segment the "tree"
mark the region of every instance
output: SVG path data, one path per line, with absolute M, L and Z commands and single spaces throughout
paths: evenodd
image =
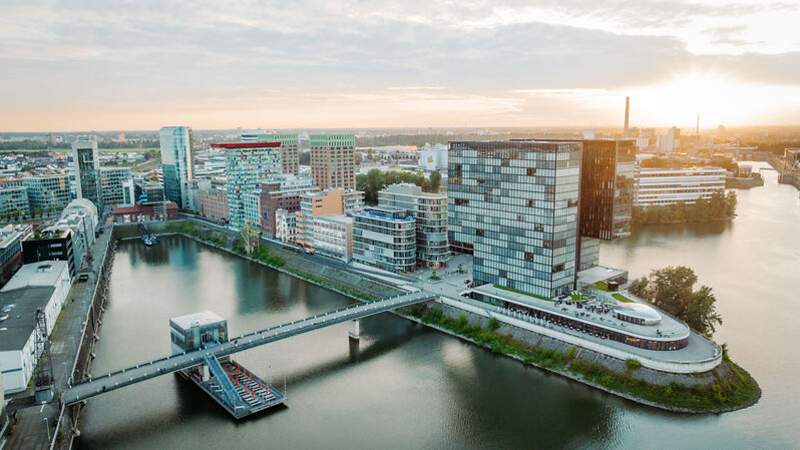
M 441 179 L 441 175 L 439 171 L 435 171 L 430 174 L 429 181 L 429 192 L 438 192 L 440 189 Z
M 688 326 L 697 332 L 709 337 L 716 331 L 716 326 L 722 324 L 722 318 L 716 311 L 715 305 L 716 299 L 710 287 L 703 285 L 697 290 L 693 290 L 698 280 L 696 275 L 692 269 L 684 266 L 670 266 L 652 271 L 648 277 L 642 277 L 631 282 L 628 288 L 630 292 L 650 302 L 656 306 L 686 322 Z

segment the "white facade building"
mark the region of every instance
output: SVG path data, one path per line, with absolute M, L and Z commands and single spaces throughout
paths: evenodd
M 636 192 L 634 202 L 634 206 L 656 206 L 671 205 L 679 202 L 692 203 L 701 198 L 710 199 L 715 192 L 724 192 L 726 175 L 725 169 L 716 167 L 703 167 L 699 168 L 668 169 L 656 168 L 641 168 L 636 171 Z
M 341 260 L 346 263 L 350 261 L 352 254 L 352 239 L 353 219 L 344 215 L 329 215 L 325 216 L 313 216 L 313 246 L 316 253 L 320 254 Z
M 447 171 L 447 145 L 441 144 L 426 144 L 419 150 L 419 167 L 424 170 L 430 172 L 438 170 L 445 172 Z
M 679 148 L 680 144 L 680 130 L 675 127 L 671 127 L 664 135 L 657 136 L 657 151 L 660 153 L 673 153 Z
M 2 385 L 6 394 L 24 391 L 35 369 L 35 313 L 40 308 L 45 314 L 48 335 L 52 333 L 53 327 L 67 297 L 71 284 L 68 262 L 63 261 L 45 261 L 22 266 L 0 292 L 0 367 L 2 371 Z

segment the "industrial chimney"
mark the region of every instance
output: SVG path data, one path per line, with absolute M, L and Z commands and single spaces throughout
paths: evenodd
M 630 97 L 626 96 L 625 107 L 624 129 L 623 134 L 624 137 L 627 137 L 629 128 L 629 117 L 630 101 Z

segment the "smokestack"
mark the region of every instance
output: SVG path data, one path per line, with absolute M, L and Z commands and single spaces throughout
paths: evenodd
M 700 115 L 698 111 L 696 119 L 696 135 L 699 136 L 700 134 Z
M 629 117 L 630 101 L 630 97 L 626 96 L 625 107 L 624 129 L 624 131 L 623 135 L 626 136 L 628 135 L 629 123 Z

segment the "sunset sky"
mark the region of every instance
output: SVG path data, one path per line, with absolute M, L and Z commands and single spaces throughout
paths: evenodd
M 165 124 L 183 124 L 199 128 L 381 127 L 432 126 L 621 126 L 625 95 L 632 96 L 632 124 L 644 126 L 692 126 L 699 111 L 704 126 L 728 125 L 800 124 L 800 4 L 799 0 L 597 1 L 567 0 L 524 1 L 500 0 L 239 1 L 201 0 L 183 2 L 92 0 L 60 1 L 2 0 L 0 12 L 0 131 L 155 129 Z

